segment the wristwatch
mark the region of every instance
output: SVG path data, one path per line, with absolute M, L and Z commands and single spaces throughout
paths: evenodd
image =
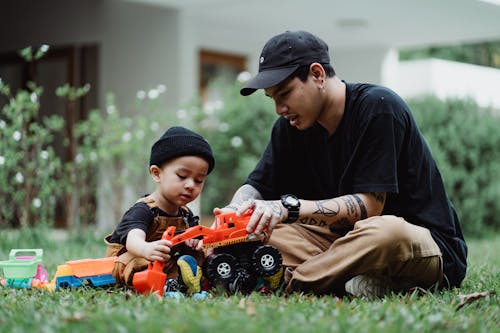
M 291 223 L 295 222 L 298 218 L 299 217 L 300 203 L 299 199 L 295 196 L 291 194 L 286 194 L 281 196 L 281 202 L 284 207 L 288 210 L 288 214 L 287 219 L 282 223 Z

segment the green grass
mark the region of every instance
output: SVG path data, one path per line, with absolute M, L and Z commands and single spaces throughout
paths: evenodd
M 198 301 L 187 298 L 179 300 L 159 299 L 125 292 L 121 289 L 99 290 L 84 288 L 51 293 L 37 290 L 17 290 L 0 287 L 0 332 L 213 332 L 340 332 L 420 332 L 500 332 L 500 313 L 497 295 L 480 299 L 456 310 L 460 301 L 458 295 L 489 291 L 498 291 L 500 272 L 500 234 L 490 239 L 470 241 L 469 270 L 462 288 L 423 296 L 413 295 L 393 295 L 374 301 L 356 299 L 294 295 L 287 297 L 272 296 L 266 297 L 255 294 L 248 296 L 215 297 L 204 301 Z M 35 232 L 2 231 L 0 238 L 0 260 L 6 260 L 11 248 L 44 248 L 44 265 L 51 275 L 58 265 L 68 260 L 102 257 L 104 252 L 103 235 L 96 236 L 88 232 L 76 233 L 64 241 L 58 241 L 48 231 L 39 230 Z

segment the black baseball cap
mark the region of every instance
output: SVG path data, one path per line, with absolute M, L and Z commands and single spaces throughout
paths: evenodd
M 310 64 L 316 62 L 323 64 L 330 64 L 330 59 L 327 44 L 320 38 L 306 31 L 288 31 L 273 37 L 265 44 L 259 59 L 259 71 L 257 75 L 247 82 L 245 86 L 240 91 L 241 95 L 246 96 L 250 95 L 258 89 L 265 89 L 276 85 L 288 77 L 301 66 Z

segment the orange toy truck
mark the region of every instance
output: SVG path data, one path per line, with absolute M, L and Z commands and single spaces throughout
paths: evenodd
M 204 275 L 212 286 L 222 285 L 228 291 L 232 293 L 238 292 L 247 293 L 255 288 L 258 278 L 272 276 L 280 270 L 282 262 L 282 257 L 278 249 L 270 245 L 263 244 L 263 239 L 267 237 L 265 233 L 259 236 L 247 233 L 246 228 L 252 212 L 248 212 L 238 217 L 235 212 L 216 214 L 213 228 L 200 225 L 191 227 L 179 234 L 175 234 L 175 227 L 169 227 L 164 233 L 162 238 L 172 241 L 173 246 L 194 238 L 202 238 L 204 249 L 213 248 L 213 253 L 206 258 L 203 267 Z M 167 277 L 162 271 L 163 267 L 163 262 L 155 261 L 145 271 L 136 273 L 133 278 L 133 284 L 137 291 L 144 294 L 155 292 L 163 296 L 163 286 Z

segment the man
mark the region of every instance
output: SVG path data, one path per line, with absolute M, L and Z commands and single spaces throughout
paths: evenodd
M 240 90 L 244 97 L 261 88 L 274 102 L 279 119 L 275 122 L 269 143 L 261 159 L 242 187 L 237 190 L 230 204 L 224 208 L 236 210 L 241 213 L 248 209 L 254 209 L 247 230 L 258 234 L 267 227 L 271 235 L 268 241 L 282 252 L 287 291 L 304 291 L 318 294 L 333 293 L 340 295 L 346 292 L 356 296 L 376 297 L 391 292 L 407 291 L 414 287 L 426 288 L 459 286 L 465 275 L 467 250 L 455 210 L 448 198 L 437 166 L 405 102 L 391 90 L 377 85 L 347 83 L 339 79 L 330 63 L 328 47 L 323 40 L 305 31 L 292 32 L 288 31 L 270 39 L 262 49 L 258 74 Z

